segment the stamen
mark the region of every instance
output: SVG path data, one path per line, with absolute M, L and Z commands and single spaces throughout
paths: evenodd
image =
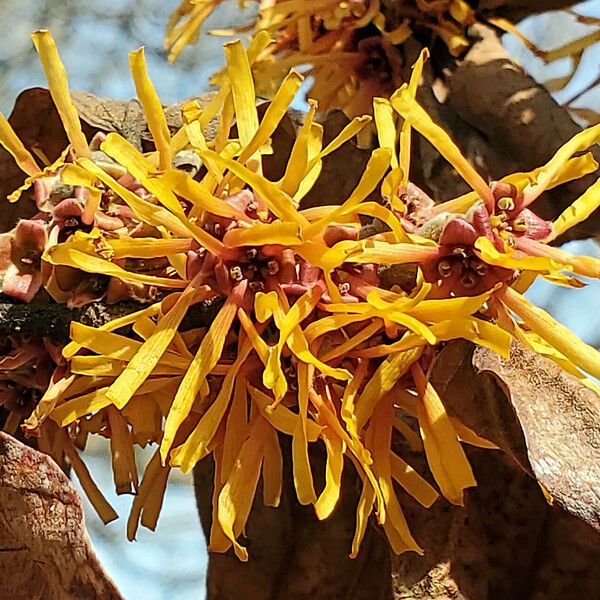
M 474 270 L 478 275 L 482 277 L 486 275 L 489 271 L 489 266 L 481 261 L 473 258 L 470 262 L 470 268 Z
M 350 283 L 346 282 L 345 282 L 338 284 L 338 288 L 341 294 L 344 295 L 349 293 L 351 288 Z
M 515 219 L 512 224 L 514 230 L 516 231 L 523 232 L 528 230 L 528 225 L 526 221 L 523 217 L 518 217 L 520 218 Z
M 505 211 L 509 211 L 514 210 L 515 206 L 514 201 L 509 197 L 502 197 L 497 201 L 497 205 L 499 209 Z
M 443 259 L 439 261 L 437 269 L 439 274 L 444 278 L 449 278 L 452 274 L 452 262 L 447 259 Z
M 240 266 L 234 266 L 229 269 L 230 278 L 235 281 L 241 281 L 243 278 L 243 274 Z
M 268 261 L 267 265 L 268 273 L 271 275 L 276 275 L 279 271 L 279 263 L 274 259 Z

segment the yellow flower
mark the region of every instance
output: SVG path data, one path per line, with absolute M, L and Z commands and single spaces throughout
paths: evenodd
M 351 554 L 356 557 L 369 516 L 374 513 L 395 551 L 423 551 L 410 532 L 394 489 L 394 480 L 426 507 L 437 499 L 439 493 L 390 448 L 393 427 L 417 450 L 423 450 L 440 491 L 452 503 L 463 504 L 464 490 L 476 484 L 460 442 L 492 446 L 448 415 L 425 370 L 440 342 L 463 337 L 506 356 L 515 337 L 582 377 L 600 374 L 598 355 L 519 295 L 529 273 L 567 284 L 572 280 L 562 271 L 591 273 L 596 264 L 589 257 L 549 256 L 518 245 L 552 238 L 594 210 L 598 200 L 586 194 L 550 228 L 529 214 L 526 207 L 542 190 L 592 169 L 590 157 L 570 157 L 595 142 L 598 130 L 588 130 L 566 145 L 546 166 L 529 174 L 516 174 L 490 187 L 414 100 L 426 52 L 420 57 L 410 82 L 388 100 L 377 99 L 374 112 L 380 147 L 374 150 L 355 189 L 341 205 L 300 210 L 299 203 L 317 180 L 323 159 L 370 124 L 370 117 L 356 117 L 323 149 L 321 126 L 315 122 L 316 103 L 312 103 L 280 181 L 270 181 L 263 172 L 263 157 L 272 152 L 270 140 L 303 80 L 297 72 L 288 73 L 261 120 L 256 109 L 254 62 L 270 41 L 267 34 L 258 34 L 246 50 L 239 41 L 225 46 L 227 68 L 220 76 L 220 89 L 206 107 L 192 102 L 183 108 L 183 128 L 171 136 L 140 50 L 130 55 L 133 76 L 157 151 L 143 154 L 114 132 L 99 141 L 101 156 L 79 148 L 72 163 L 57 169 L 54 178 L 97 196 L 89 222 L 57 229 L 41 258 L 49 273 L 44 285 L 57 294 L 66 273 L 99 275 L 137 291 L 160 290 L 145 308 L 95 329 L 73 322 L 70 343 L 62 350 L 69 367 L 48 390 L 24 428 L 40 435 L 47 449 L 67 453 L 85 481 L 85 488 L 104 520 L 115 518 L 75 451 L 89 433 L 110 433 L 117 491 L 138 490 L 128 524 L 128 537 L 134 538 L 139 524 L 155 528 L 171 468 L 188 471 L 209 454 L 215 461 L 214 517 L 209 548 L 222 553 L 232 547 L 242 561 L 249 557 L 241 539 L 261 477 L 265 504 L 277 507 L 281 496 L 283 460 L 277 434 L 291 436 L 294 483 L 299 502 L 313 506 L 319 520 L 329 517 L 339 501 L 345 459 L 352 461 L 363 484 Z M 428 137 L 471 185 L 474 193 L 435 207 L 409 183 L 411 127 Z M 413 284 L 383 288 L 378 271 L 388 264 L 417 265 Z M 325 487 L 316 495 L 309 446 L 319 440 L 326 446 Z M 181 332 L 184 319 L 200 302 L 217 309 L 207 326 Z M 158 449 L 138 482 L 133 444 L 158 443 Z M 184 150 L 200 159 L 203 168 L 196 177 L 174 168 L 172 158 Z M 390 230 L 361 239 L 363 216 L 380 219 Z M 29 160 L 12 136 L 3 135 L 24 166 Z M 218 117 L 215 139 L 206 139 L 207 124 Z M 55 82 L 62 71 L 54 60 L 48 78 Z M 383 204 L 365 200 L 380 189 Z M 415 417 L 419 432 L 409 426 L 403 417 Z M 60 114 L 77 130 L 70 110 Z M 69 106 L 68 90 L 63 89 L 63 104 Z
M 292 66 L 307 68 L 306 75 L 315 79 L 308 95 L 318 101 L 321 109 L 340 108 L 350 117 L 371 112 L 373 97 L 389 97 L 402 82 L 400 72 L 402 61 L 399 47 L 418 31 L 419 43 L 423 44 L 423 35 L 441 39 L 453 56 L 461 57 L 469 46 L 466 29 L 476 21 L 486 21 L 495 27 L 513 34 L 528 48 L 547 63 L 566 58 L 572 58 L 572 70 L 568 75 L 545 83 L 552 92 L 564 88 L 576 73 L 583 50 L 600 40 L 600 29 L 550 51 L 541 51 L 505 18 L 479 14 L 464 0 L 417 0 L 416 6 L 389 7 L 377 0 L 258 0 L 258 17 L 238 29 L 215 30 L 210 33 L 228 35 L 250 31 L 267 31 L 275 41 L 260 51 L 253 66 L 260 94 L 270 98 Z M 169 61 L 174 62 L 186 45 L 195 43 L 208 16 L 222 4 L 222 0 L 183 0 L 170 17 L 166 30 L 165 47 L 169 49 Z M 591 110 L 568 106 L 572 111 L 592 124 L 598 121 L 599 115 Z M 579 21 L 591 25 L 598 25 L 600 20 L 573 14 Z M 590 89 L 586 88 L 571 100 L 570 104 Z M 240 9 L 250 4 L 239 0 Z
M 437 205 L 422 202 L 403 215 L 404 223 L 415 234 L 434 238 L 439 253 L 422 256 L 419 262 L 426 280 L 433 283 L 436 295 L 470 295 L 492 291 L 486 314 L 524 344 L 539 350 L 540 344 L 532 344 L 531 332 L 535 333 L 549 349 L 546 354 L 589 383 L 581 371 L 597 377 L 600 373 L 597 351 L 587 345 L 542 310 L 532 305 L 522 294 L 538 275 L 553 283 L 575 287 L 583 285 L 572 274 L 596 278 L 600 277 L 600 260 L 585 256 L 573 256 L 566 252 L 548 245 L 571 227 L 583 221 L 600 206 L 600 178 L 552 223 L 544 221 L 529 208 L 544 191 L 565 182 L 594 172 L 599 168 L 590 153 L 574 156 L 591 147 L 600 140 L 600 125 L 585 129 L 563 145 L 545 165 L 529 173 L 517 173 L 490 184 L 484 181 L 462 156 L 450 138 L 417 103 L 408 86 L 404 85 L 390 98 L 390 104 L 402 118 L 430 141 L 474 190 L 470 193 Z M 406 252 L 400 247 L 397 252 L 389 247 L 388 254 L 395 254 L 398 263 Z M 524 320 L 521 325 L 512 319 L 511 312 Z

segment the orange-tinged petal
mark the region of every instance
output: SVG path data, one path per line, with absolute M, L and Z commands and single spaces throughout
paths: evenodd
M 499 449 L 497 445 L 490 441 L 480 436 L 462 423 L 459 419 L 451 417 L 452 424 L 461 442 L 467 443 L 476 447 L 488 449 Z
M 225 55 L 235 111 L 239 137 L 242 146 L 247 146 L 254 136 L 259 127 L 254 83 L 247 54 L 243 47 L 241 41 L 237 40 L 224 45 Z
M 50 414 L 50 418 L 63 427 L 86 415 L 94 413 L 110 405 L 111 401 L 106 396 L 109 387 L 102 387 L 78 397 L 69 400 L 57 406 Z M 149 393 L 166 388 L 173 383 L 173 376 L 150 379 L 143 383 L 138 390 L 139 394 Z
M 248 561 L 248 551 L 237 542 L 237 538 L 243 531 L 247 521 L 256 491 L 262 463 L 264 443 L 269 432 L 268 422 L 260 415 L 255 419 L 248 438 L 241 448 L 231 473 L 227 481 L 224 485 L 218 497 L 218 520 L 225 534 L 233 544 L 235 554 L 243 562 Z
M 359 345 L 373 337 L 383 326 L 382 320 L 378 319 L 374 319 L 374 320 L 357 333 L 338 346 L 325 353 L 321 358 L 322 362 L 327 362 L 344 355 L 348 353 Z M 359 320 L 363 320 L 361 316 Z
M 596 278 L 600 278 L 600 259 L 594 257 L 586 256 L 573 255 L 568 252 L 528 238 L 523 237 L 517 239 L 517 248 L 533 256 L 544 257 L 565 265 L 576 274 L 586 277 Z
M 600 355 L 596 349 L 590 346 L 577 337 L 574 333 L 557 321 L 542 309 L 537 307 L 524 297 L 510 288 L 505 288 L 502 298 L 503 303 L 523 320 L 527 326 L 568 359 L 576 366 L 596 378 L 600 378 Z
M 214 196 L 201 184 L 182 171 L 176 170 L 169 170 L 162 174 L 157 178 L 178 195 L 192 202 L 198 210 L 206 211 L 214 215 L 235 219 L 245 218 L 235 208 L 223 200 Z
M 544 241 L 549 242 L 555 239 L 579 223 L 586 220 L 600 205 L 600 179 L 598 179 L 576 200 L 562 212 L 552 225 L 552 234 Z
M 391 452 L 390 458 L 391 476 L 395 480 L 412 496 L 422 505 L 428 508 L 439 498 L 439 495 L 431 485 L 423 478 L 409 465 L 395 453 Z
M 107 406 L 108 422 L 110 429 L 110 442 L 115 489 L 117 494 L 130 493 L 138 488 L 138 479 L 134 453 L 132 435 L 125 420 L 119 411 L 113 406 Z
M 350 558 L 356 558 L 359 552 L 360 546 L 364 537 L 368 523 L 370 514 L 372 513 L 376 497 L 375 491 L 369 481 L 361 474 L 362 481 L 363 485 L 356 511 L 356 528 L 352 543 L 352 548 Z
M 359 432 L 371 416 L 375 407 L 382 397 L 394 387 L 401 377 L 407 373 L 413 363 L 419 358 L 423 351 L 423 346 L 409 350 L 393 354 L 384 360 L 367 383 L 356 403 L 356 417 L 357 425 Z
M 343 202 L 341 206 L 322 219 L 305 227 L 303 232 L 305 239 L 311 239 L 320 234 L 326 225 L 337 220 L 338 216 L 342 216 L 347 213 L 351 212 L 375 189 L 390 166 L 391 150 L 386 148 L 380 148 L 373 151 L 360 180 L 348 198 Z
M 476 240 L 474 245 L 478 255 L 483 261 L 489 264 L 509 269 L 533 271 L 544 273 L 550 273 L 562 270 L 566 268 L 566 266 L 546 257 L 532 257 L 527 255 L 515 256 L 514 253 L 503 253 L 499 252 L 488 238 L 484 237 L 480 237 Z
M 386 242 L 382 242 L 367 239 L 356 242 L 356 250 L 349 254 L 346 258 L 347 262 L 360 263 L 370 263 L 394 265 L 395 264 L 405 264 L 425 262 L 436 259 L 439 254 L 438 248 L 431 246 L 420 246 L 415 244 L 403 243 L 391 244 Z
M 143 222 L 158 227 L 164 226 L 172 233 L 184 238 L 192 237 L 213 254 L 219 255 L 224 248 L 223 243 L 213 237 L 197 226 L 164 208 L 143 199 L 120 184 L 91 161 L 86 159 L 80 159 L 79 164 L 94 175 L 122 198 L 130 207 L 138 219 Z
M 277 433 L 274 429 L 269 429 L 264 445 L 263 463 L 262 467 L 263 487 L 263 499 L 265 506 L 278 507 L 280 503 L 283 484 L 283 457 Z
M 228 230 L 223 239 L 224 244 L 232 248 L 247 246 L 256 246 L 274 244 L 293 247 L 302 243 L 301 230 L 297 222 L 276 221 L 271 223 L 264 223 L 256 222 L 248 227 L 240 227 Z
M 305 117 L 304 121 L 298 132 L 280 184 L 281 189 L 292 197 L 296 194 L 303 178 L 307 172 L 309 147 L 313 121 L 317 106 L 315 101 L 309 100 L 309 110 Z
M 399 164 L 402 176 L 400 182 L 400 186 L 407 186 L 410 171 L 411 149 L 411 123 L 410 119 L 405 118 L 400 134 L 400 160 Z M 418 85 L 419 85 L 422 75 L 424 63 L 429 57 L 429 50 L 424 47 L 412 68 L 411 76 L 407 88 L 408 95 L 415 100 Z
M 63 397 L 70 385 L 74 382 L 75 376 L 71 375 L 67 377 L 61 377 L 55 381 L 55 377 L 57 377 L 58 371 L 55 371 L 50 384 L 32 413 L 25 421 L 23 425 L 24 430 L 28 432 L 36 432 L 55 407 L 58 401 Z
M 221 472 L 222 476 L 220 481 L 224 484 L 228 477 L 233 467 L 236 458 L 248 434 L 249 425 L 248 420 L 248 404 L 247 381 L 246 377 L 242 374 L 238 374 L 235 381 L 233 396 L 229 410 L 224 434 L 223 445 L 223 452 Z
M 376 476 L 385 502 L 386 510 L 385 517 L 382 523 L 392 549 L 397 553 L 409 550 L 422 554 L 422 550 L 411 534 L 393 486 L 390 456 L 391 452 L 391 437 L 393 421 L 393 413 L 394 409 L 392 400 L 388 395 L 375 408 L 366 437 L 366 442 L 373 455 L 373 470 Z
M 208 374 L 220 359 L 226 337 L 231 327 L 237 311 L 237 300 L 234 296 L 230 296 L 215 318 L 200 345 L 178 389 L 165 423 L 164 435 L 161 444 L 161 456 L 164 465 L 176 434 L 180 426 L 189 414 L 196 399 L 197 394 L 205 381 Z
M 284 79 L 269 104 L 252 138 L 243 149 L 238 159 L 240 163 L 245 164 L 263 145 L 267 143 L 279 124 L 285 116 L 289 107 L 300 87 L 304 78 L 301 74 L 293 69 Z
M 394 427 L 405 439 L 410 448 L 414 452 L 422 452 L 424 448 L 422 441 L 418 433 L 413 430 L 400 416 L 394 416 Z M 394 400 L 399 404 L 400 404 L 397 399 Z
M 119 134 L 112 132 L 107 135 L 106 139 L 101 145 L 101 149 L 117 162 L 125 167 L 130 174 L 135 178 L 168 209 L 181 217 L 184 213 L 181 204 L 171 189 L 159 178 L 154 177 L 156 170 L 151 161 L 129 142 Z M 161 169 L 165 169 L 160 161 L 165 161 L 164 150 L 159 160 Z
M 274 184 L 260 175 L 255 173 L 244 166 L 233 160 L 225 158 L 216 153 L 211 151 L 199 153 L 203 160 L 211 160 L 218 165 L 228 169 L 243 181 L 247 183 L 255 192 L 259 194 L 274 214 L 281 219 L 285 221 L 297 222 L 303 225 L 307 224 L 306 220 L 298 212 L 291 198 Z
M 238 311 L 238 318 L 246 334 L 252 343 L 254 349 L 265 366 L 267 364 L 269 357 L 269 345 L 263 340 L 249 317 L 241 307 Z
M 180 467 L 184 473 L 190 472 L 197 463 L 209 453 L 210 444 L 222 420 L 229 405 L 237 376 L 240 369 L 252 349 L 251 343 L 247 338 L 240 348 L 238 357 L 228 372 L 221 385 L 218 395 L 204 414 L 197 425 L 183 444 L 172 450 L 170 458 L 170 465 Z
M 548 188 L 564 167 L 564 165 L 573 155 L 594 145 L 600 138 L 600 124 L 585 129 L 574 136 L 562 146 L 546 164 L 538 170 L 538 175 L 535 182 L 526 188 L 523 192 L 525 206 L 534 201 L 544 191 Z
M 494 204 L 493 196 L 488 185 L 463 155 L 447 133 L 435 123 L 423 108 L 414 100 L 406 84 L 391 96 L 390 100 L 394 109 L 427 139 L 454 168 L 457 172 L 479 195 L 485 201 L 487 208 L 492 208 Z
M 179 326 L 188 309 L 194 301 L 200 299 L 206 294 L 206 290 L 199 291 L 194 284 L 190 284 L 177 300 L 175 304 L 163 318 L 158 321 L 157 328 L 149 339 L 144 342 L 136 354 L 130 360 L 125 370 L 115 381 L 107 392 L 107 398 L 119 408 L 123 407 L 149 375 L 158 363 L 172 341 Z
M 325 486 L 314 505 L 317 518 L 323 520 L 329 517 L 335 508 L 340 498 L 343 464 L 344 442 L 339 438 L 326 429 L 323 433 L 322 437 L 326 450 Z
M 73 267 L 89 273 L 112 276 L 124 281 L 170 288 L 184 288 L 188 282 L 177 279 L 149 275 L 128 271 L 109 261 L 80 251 L 71 247 L 69 242 L 48 247 L 42 259 L 53 265 L 63 265 Z
M 269 396 L 257 388 L 249 385 L 248 389 L 253 401 L 259 409 L 261 413 L 274 428 L 283 433 L 292 436 L 299 424 L 300 417 L 289 409 L 280 404 L 273 406 L 273 398 Z M 307 419 L 307 441 L 312 442 L 317 440 L 321 434 L 322 428 L 311 419 Z
M 390 165 L 393 169 L 398 167 L 398 155 L 397 148 L 398 144 L 394 112 L 388 99 L 375 97 L 373 100 L 373 112 L 379 143 L 379 147 L 386 148 L 390 151 Z
M 44 177 L 55 174 L 58 169 L 64 165 L 71 148 L 67 146 L 56 160 L 51 164 L 47 166 L 42 170 L 27 177 L 21 186 L 7 196 L 7 200 L 12 203 L 18 201 L 23 192 L 30 188 L 35 181 Z
M 138 489 L 138 493 L 134 498 L 127 524 L 127 537 L 129 541 L 133 541 L 136 535 L 140 518 L 145 508 L 148 499 L 155 491 L 156 483 L 163 480 L 166 485 L 166 478 L 164 472 L 168 475 L 170 467 L 163 467 L 160 463 L 160 456 L 157 450 L 148 463 L 144 472 L 144 476 Z
M 146 308 L 112 320 L 97 328 L 97 330 L 104 331 L 113 331 L 129 325 L 135 322 L 138 318 L 146 316 L 150 317 L 158 313 L 160 306 L 160 302 Z M 64 358 L 68 360 L 77 353 L 81 346 L 75 342 L 69 342 L 63 349 L 62 353 Z
M 87 467 L 81 458 L 73 443 L 65 430 L 59 430 L 56 435 L 61 437 L 64 451 L 77 478 L 87 497 L 99 516 L 103 523 L 107 524 L 118 518 L 118 515 L 104 496 L 92 478 Z
M 308 421 L 307 416 L 309 400 L 309 389 L 312 385 L 312 381 L 314 374 L 314 367 L 303 363 L 298 364 L 298 411 L 299 419 L 293 432 L 292 445 L 293 473 L 294 483 L 298 500 L 303 505 L 313 504 L 317 501 L 309 459 L 307 433 Z
M 352 121 L 345 126 L 343 130 L 308 164 L 308 170 L 314 167 L 318 161 L 335 151 L 345 143 L 354 137 L 368 125 L 373 119 L 369 116 L 365 115 L 363 116 L 355 117 Z

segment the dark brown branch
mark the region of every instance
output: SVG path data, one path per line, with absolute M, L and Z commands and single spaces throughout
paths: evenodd
M 505 17 L 516 23 L 518 21 L 528 16 L 544 12 L 556 10 L 563 10 L 571 7 L 579 2 L 571 0 L 479 0 L 478 5 L 478 11 L 484 15 Z
M 70 323 L 74 320 L 93 327 L 98 327 L 114 319 L 142 309 L 145 306 L 135 302 L 123 302 L 113 305 L 97 302 L 90 303 L 81 308 L 70 309 L 66 305 L 53 303 L 35 304 L 6 303 L 0 303 L 0 336 L 11 335 L 22 335 L 34 338 L 46 337 L 58 342 L 68 341 L 69 337 Z M 214 318 L 223 301 L 219 297 L 215 299 L 197 304 L 189 310 L 180 327 L 182 331 L 200 327 L 207 326 Z

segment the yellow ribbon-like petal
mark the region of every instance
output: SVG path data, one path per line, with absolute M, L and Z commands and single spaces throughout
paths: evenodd
M 55 42 L 51 34 L 46 30 L 38 30 L 32 34 L 33 41 L 40 58 L 48 84 L 51 96 L 59 114 L 68 138 L 78 157 L 89 157 L 91 153 L 86 139 L 82 131 L 79 116 L 70 94 L 67 75 L 63 64 L 60 59 Z
M 467 458 L 459 442 L 456 431 L 437 393 L 433 387 L 426 379 L 420 367 L 416 363 L 411 370 L 420 395 L 420 400 L 417 406 L 417 415 L 429 467 L 444 496 L 453 504 L 463 505 L 463 489 L 477 485 Z
M 135 86 L 137 95 L 144 110 L 149 129 L 159 154 L 159 166 L 161 170 L 168 170 L 171 166 L 170 134 L 165 114 L 153 84 L 148 75 L 143 47 L 135 51 L 130 52 L 129 57 L 131 71 Z

